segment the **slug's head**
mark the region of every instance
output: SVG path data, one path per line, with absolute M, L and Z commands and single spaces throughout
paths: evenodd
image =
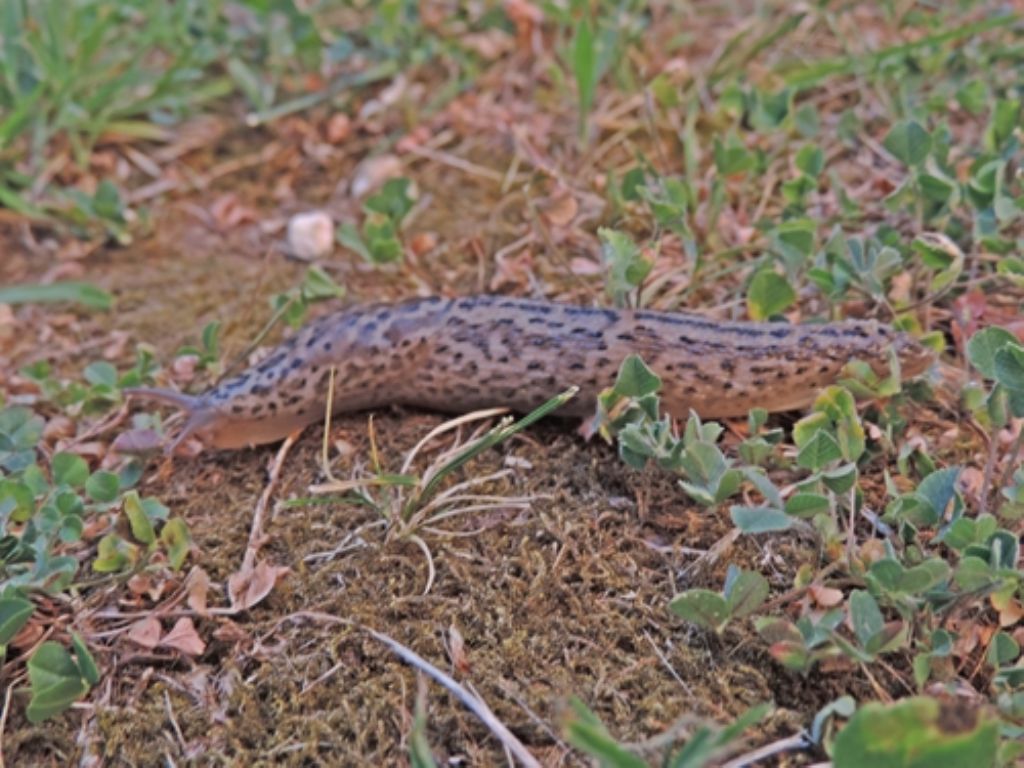
M 239 408 L 230 414 L 224 412 L 224 406 L 213 403 L 207 395 L 193 396 L 167 389 L 140 387 L 123 390 L 128 396 L 157 401 L 177 407 L 185 413 L 186 420 L 179 433 L 165 448 L 165 453 L 171 455 L 187 437 L 195 436 L 207 447 L 218 449 L 239 449 L 279 441 L 303 426 L 309 421 L 300 414 L 283 413 L 273 416 Z
M 130 397 L 156 401 L 176 407 L 185 413 L 186 421 L 177 436 L 165 446 L 164 453 L 170 456 L 184 440 L 191 436 L 196 436 L 206 445 L 218 447 L 215 437 L 219 424 L 224 418 L 200 396 L 194 396 L 163 388 L 134 387 L 125 389 L 124 393 Z

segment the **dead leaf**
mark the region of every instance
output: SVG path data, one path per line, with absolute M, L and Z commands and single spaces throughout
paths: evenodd
M 463 636 L 456 626 L 453 623 L 449 628 L 449 639 L 448 648 L 450 657 L 453 665 L 457 670 L 463 674 L 469 674 L 471 670 L 471 665 L 465 651 L 465 642 Z
M 114 330 L 109 333 L 111 341 L 103 349 L 102 354 L 104 359 L 109 360 L 117 360 L 123 357 L 127 348 L 128 343 L 131 339 L 130 334 L 124 331 Z
M 243 569 L 231 575 L 228 580 L 228 591 L 232 612 L 238 612 L 250 608 L 263 600 L 273 588 L 279 579 L 291 571 L 288 567 L 279 567 L 270 565 L 264 561 L 257 564 L 253 567 Z
M 348 139 L 351 134 L 352 121 L 346 113 L 335 113 L 328 121 L 326 128 L 326 138 L 329 143 L 337 145 Z
M 360 198 L 378 189 L 388 180 L 400 177 L 404 174 L 404 167 L 401 161 L 396 155 L 386 154 L 367 158 L 359 164 L 353 172 L 350 184 L 350 192 L 353 197 Z
M 187 602 L 190 608 L 202 616 L 208 615 L 207 600 L 210 583 L 209 577 L 205 570 L 199 567 L 194 567 L 190 573 L 187 582 L 187 587 L 188 595 Z
M 188 655 L 196 656 L 202 654 L 205 649 L 205 644 L 198 635 L 191 618 L 183 617 L 176 622 L 174 626 L 164 637 L 160 643 L 162 647 L 172 648 Z
M 157 451 L 162 447 L 163 437 L 152 429 L 131 429 L 119 434 L 111 444 L 111 449 L 117 453 L 126 454 L 142 454 Z
M 808 587 L 808 593 L 814 602 L 819 606 L 825 608 L 831 608 L 840 604 L 843 599 L 843 594 L 841 590 L 813 584 Z
M 570 190 L 561 190 L 539 204 L 541 214 L 547 222 L 554 226 L 563 227 L 569 225 L 578 213 L 579 206 L 577 201 Z
M 75 435 L 76 431 L 75 423 L 69 418 L 61 415 L 58 415 L 51 418 L 46 424 L 43 431 L 43 437 L 46 442 L 51 445 L 58 440 L 71 438 Z
M 220 626 L 213 633 L 214 638 L 220 641 L 236 643 L 249 642 L 250 636 L 241 626 L 229 619 L 222 619 Z
M 536 5 L 525 0 L 504 0 L 504 10 L 509 19 L 515 25 L 517 42 L 521 50 L 529 50 L 535 30 L 543 21 L 543 11 Z
M 466 34 L 461 37 L 462 44 L 467 48 L 473 51 L 486 61 L 494 61 L 514 49 L 515 45 L 514 39 L 502 30 L 495 27 L 482 32 Z
M 869 565 L 886 557 L 886 552 L 884 544 L 880 539 L 869 539 L 860 546 L 860 555 L 865 564 Z
M 199 361 L 198 355 L 190 354 L 177 356 L 173 361 L 171 367 L 171 376 L 176 384 L 186 384 L 190 382 L 194 379 Z
M 409 244 L 412 251 L 416 256 L 420 257 L 431 251 L 437 246 L 438 240 L 437 234 L 433 232 L 419 232 L 412 236 Z
M 904 271 L 894 276 L 891 281 L 891 287 L 889 293 L 889 299 L 896 305 L 906 304 L 910 302 L 911 290 L 914 284 L 914 279 L 909 271 Z
M 978 497 L 984 482 L 984 474 L 979 468 L 967 466 L 960 473 L 958 483 L 962 491 L 974 498 Z
M 573 274 L 581 276 L 594 276 L 602 274 L 605 268 L 595 260 L 588 257 L 580 256 L 575 256 L 570 261 L 570 270 Z
M 1018 600 L 1012 596 L 997 593 L 990 596 L 989 599 L 992 605 L 999 612 L 999 623 L 1002 628 L 1010 627 L 1016 625 L 1024 616 L 1024 605 Z
M 217 229 L 221 231 L 232 229 L 245 222 L 253 222 L 259 220 L 256 212 L 244 205 L 234 193 L 227 193 L 216 199 L 209 207 L 210 220 Z
M 129 630 L 127 635 L 128 639 L 148 650 L 154 649 L 160 642 L 162 631 L 160 621 L 151 615 L 134 623 Z

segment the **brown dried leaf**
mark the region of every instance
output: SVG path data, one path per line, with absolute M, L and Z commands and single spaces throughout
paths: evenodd
M 30 620 L 15 636 L 10 642 L 10 646 L 15 649 L 22 651 L 32 647 L 42 638 L 45 628 L 43 624 L 38 621 Z
M 437 246 L 438 240 L 437 234 L 433 232 L 418 232 L 410 240 L 409 244 L 412 251 L 416 256 L 420 257 L 431 251 Z
M 386 154 L 367 158 L 361 162 L 354 170 L 350 184 L 350 192 L 353 197 L 360 198 L 378 189 L 388 180 L 402 176 L 404 172 L 404 167 L 401 161 L 396 155 Z
M 72 438 L 76 433 L 76 427 L 74 421 L 67 417 L 58 415 L 51 418 L 44 427 L 43 436 L 45 442 L 52 444 L 58 440 Z
M 254 210 L 242 204 L 238 197 L 233 193 L 226 193 L 215 200 L 209 207 L 209 213 L 216 228 L 222 231 L 232 229 L 245 222 L 253 222 L 259 219 Z
M 817 605 L 824 608 L 831 608 L 840 604 L 843 599 L 843 594 L 841 590 L 813 584 L 808 587 L 808 594 Z
M 176 623 L 172 629 L 167 633 L 159 644 L 163 647 L 172 648 L 186 654 L 195 656 L 203 653 L 205 649 L 205 644 L 198 635 L 191 618 L 181 617 Z
M 328 142 L 335 145 L 343 142 L 351 136 L 352 122 L 348 115 L 344 113 L 336 113 L 329 118 L 326 128 L 326 138 Z
M 895 304 L 899 305 L 909 303 L 911 298 L 911 293 L 914 283 L 914 279 L 909 271 L 899 273 L 892 278 L 889 296 L 890 300 Z
M 251 636 L 239 625 L 229 619 L 223 619 L 220 625 L 213 633 L 214 638 L 220 641 L 237 643 L 248 642 Z
M 540 212 L 547 222 L 554 226 L 563 227 L 568 226 L 578 213 L 579 205 L 576 199 L 569 190 L 563 190 L 554 194 L 541 203 Z
M 135 622 L 129 630 L 127 635 L 128 639 L 148 650 L 154 649 L 160 642 L 162 631 L 161 624 L 157 618 L 150 616 Z
M 471 670 L 471 665 L 465 650 L 465 642 L 463 636 L 456 626 L 453 623 L 449 628 L 449 639 L 448 648 L 450 657 L 453 665 L 457 670 L 463 674 L 468 674 Z
M 232 611 L 236 613 L 249 608 L 263 600 L 269 593 L 280 578 L 290 572 L 289 567 L 279 567 L 270 565 L 264 561 L 257 564 L 253 567 L 245 568 L 231 575 L 228 580 L 228 592 Z
M 187 603 L 191 609 L 195 611 L 202 616 L 208 615 L 207 600 L 210 583 L 209 577 L 205 570 L 199 567 L 194 567 L 190 573 L 187 582 L 187 588 L 188 594 Z
M 502 30 L 497 28 L 492 28 L 482 32 L 462 35 L 461 41 L 463 45 L 476 53 L 486 61 L 493 61 L 510 52 L 515 48 L 515 40 Z
M 593 259 L 582 256 L 576 256 L 571 259 L 570 264 L 570 269 L 572 273 L 580 276 L 595 276 L 604 273 L 604 267 L 599 263 Z
M 163 443 L 163 439 L 154 429 L 131 429 L 119 434 L 111 444 L 111 449 L 117 453 L 126 454 L 137 454 L 154 452 L 160 449 Z
M 126 349 L 131 337 L 128 333 L 124 331 L 115 330 L 110 332 L 110 342 L 103 348 L 102 355 L 105 360 L 116 360 L 122 358 L 125 354 Z
M 179 355 L 174 359 L 171 365 L 171 378 L 178 384 L 186 384 L 190 382 L 194 379 L 199 361 L 198 355 L 191 354 Z

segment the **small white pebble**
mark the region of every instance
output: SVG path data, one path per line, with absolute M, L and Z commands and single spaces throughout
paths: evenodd
M 305 260 L 312 260 L 324 257 L 332 252 L 334 241 L 334 226 L 331 217 L 323 211 L 313 211 L 294 215 L 288 222 L 287 235 L 288 244 L 292 254 L 296 257 Z

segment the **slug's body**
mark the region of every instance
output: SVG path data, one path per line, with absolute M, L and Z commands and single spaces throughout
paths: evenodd
M 336 414 L 397 404 L 448 412 L 461 412 L 502 405 L 526 413 L 573 384 L 580 393 L 558 412 L 564 415 L 592 416 L 598 392 L 614 383 L 621 360 L 635 352 L 663 379 L 662 402 L 671 413 L 684 418 L 691 408 L 706 418 L 743 416 L 754 406 L 777 412 L 809 405 L 819 389 L 835 381 L 846 362 L 858 358 L 885 374 L 890 346 L 898 353 L 904 378 L 925 371 L 932 356 L 909 337 L 870 320 L 799 326 L 777 323 L 722 322 L 679 313 L 589 308 L 496 296 L 481 296 L 456 299 L 419 299 L 398 304 L 357 307 L 326 316 L 302 329 L 251 369 L 196 397 L 167 390 L 139 388 L 128 393 L 172 403 L 188 411 L 189 419 L 180 438 L 194 433 L 216 448 L 236 448 L 279 440 L 299 427 L 324 418 L 332 365 L 336 370 L 333 403 Z

